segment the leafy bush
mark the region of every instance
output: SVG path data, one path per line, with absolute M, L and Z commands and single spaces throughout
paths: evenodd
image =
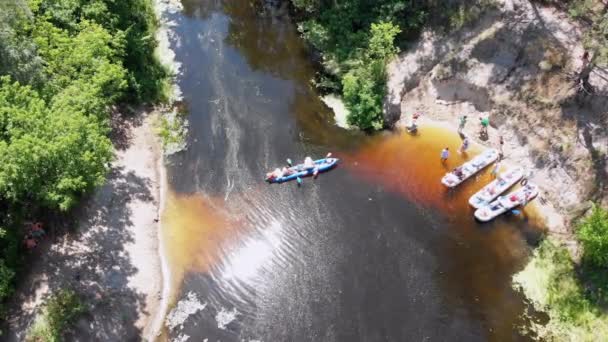
M 583 246 L 583 256 L 585 261 L 596 267 L 608 267 L 608 211 L 596 205 L 592 209 L 591 215 L 583 219 L 580 223 L 576 232 L 577 237 L 581 242 Z
M 57 342 L 62 340 L 62 335 L 66 329 L 73 323 L 78 316 L 86 311 L 86 307 L 82 302 L 79 296 L 72 290 L 61 290 L 50 298 L 46 303 L 41 315 L 39 315 L 27 335 L 26 341 L 35 342 Z
M 354 125 L 364 130 L 377 130 L 383 128 L 383 122 L 382 109 L 385 92 L 384 87 L 384 63 L 376 61 L 367 66 L 362 66 L 347 73 L 342 79 L 344 99 L 349 112 L 347 119 L 348 125 Z
M 15 275 L 15 271 L 9 267 L 7 267 L 4 260 L 0 258 L 0 301 L 3 300 L 11 295 L 13 291 L 12 282 Z
M 87 117 L 84 113 L 59 107 L 49 108 L 33 89 L 12 82 L 6 77 L 1 77 L 0 82 L 0 157 L 0 191 L 5 199 L 15 202 L 27 200 L 37 201 L 51 208 L 68 209 L 74 204 L 78 195 L 94 186 L 101 184 L 105 178 L 106 166 L 112 156 L 111 144 L 106 135 L 107 128 L 94 118 Z
M 112 157 L 112 147 L 107 135 L 109 131 L 109 109 L 120 102 L 162 101 L 167 73 L 154 56 L 156 23 L 151 0 L 0 0 L 0 226 L 4 228 L 0 233 L 0 301 L 10 295 L 21 248 L 23 218 L 41 212 L 65 211 L 73 207 L 81 194 L 104 182 L 108 163 Z
M 608 336 L 608 316 L 593 302 L 589 300 L 584 286 L 582 286 L 568 252 L 565 248 L 557 246 L 549 240 L 545 240 L 535 251 L 533 257 L 524 270 L 515 275 L 513 280 L 517 288 L 521 289 L 537 310 L 546 312 L 550 320 L 545 324 L 532 323 L 532 327 L 542 340 L 553 341 L 597 341 L 597 336 Z

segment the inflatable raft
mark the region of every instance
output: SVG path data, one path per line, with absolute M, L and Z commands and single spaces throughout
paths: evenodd
M 521 205 L 525 205 L 536 197 L 539 192 L 538 186 L 534 184 L 529 183 L 521 188 L 505 196 L 501 196 L 496 200 L 487 205 L 480 208 L 475 211 L 474 215 L 476 219 L 482 222 L 487 222 L 506 212 L 515 208 Z
M 266 181 L 270 183 L 281 183 L 305 177 L 312 176 L 315 172 L 322 173 L 330 170 L 338 164 L 339 160 L 338 158 L 322 158 L 324 159 L 314 160 L 314 167 L 310 168 L 306 168 L 304 164 L 300 164 L 287 168 L 285 172 L 279 177 L 266 178 Z
M 470 197 L 469 202 L 470 205 L 477 209 L 489 203 L 518 182 L 524 175 L 524 170 L 520 167 L 514 167 L 503 173 L 500 173 L 496 179 L 484 187 L 472 196 Z
M 471 160 L 456 168 L 453 171 L 446 174 L 441 181 L 446 187 L 452 188 L 460 184 L 464 181 L 480 171 L 498 159 L 499 155 L 498 151 L 494 149 L 488 149 L 483 152 Z

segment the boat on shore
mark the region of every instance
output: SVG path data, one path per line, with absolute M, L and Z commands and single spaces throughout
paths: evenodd
M 539 189 L 537 185 L 530 183 L 528 183 L 521 188 L 504 196 L 500 196 L 494 201 L 476 210 L 474 214 L 476 219 L 482 222 L 486 222 L 490 221 L 498 216 L 519 206 L 524 206 L 536 197 L 539 193 Z
M 452 171 L 447 173 L 441 180 L 442 184 L 450 188 L 455 187 L 463 182 L 497 160 L 499 156 L 499 152 L 495 149 L 487 149 L 475 157 L 471 160 L 466 162 Z
M 524 170 L 520 167 L 515 167 L 509 169 L 505 172 L 499 174 L 496 179 L 484 187 L 472 196 L 469 198 L 469 204 L 474 208 L 478 209 L 491 202 L 501 194 L 506 191 L 518 182 L 524 177 Z
M 314 167 L 306 167 L 303 163 L 288 168 L 284 168 L 284 170 L 279 170 L 280 174 L 278 175 L 272 173 L 270 177 L 268 175 L 265 180 L 269 183 L 282 183 L 300 178 L 312 176 L 318 173 L 326 172 L 334 168 L 338 164 L 339 160 L 338 158 L 331 158 L 327 157 L 322 159 L 316 160 L 314 162 Z

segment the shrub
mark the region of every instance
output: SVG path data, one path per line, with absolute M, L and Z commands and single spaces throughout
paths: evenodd
M 608 318 L 588 296 L 575 270 L 575 266 L 565 248 L 558 246 L 549 240 L 545 240 L 535 251 L 531 260 L 524 270 L 515 275 L 513 279 L 514 284 L 517 288 L 521 289 L 537 310 L 544 311 L 549 316 L 549 321 L 543 324 L 531 322 L 532 327 L 537 334 L 540 340 L 553 341 L 597 341 L 597 336 L 608 336 Z
M 86 308 L 77 294 L 72 290 L 61 290 L 54 295 L 46 302 L 41 315 L 39 315 L 27 335 L 26 341 L 35 342 L 57 342 L 62 340 L 62 335 L 69 326 L 74 323 L 75 319 L 81 314 L 85 312 Z
M 608 267 L 608 211 L 596 205 L 592 209 L 591 215 L 585 218 L 580 222 L 576 233 L 583 246 L 583 255 L 584 261 L 589 263 L 594 266 L 601 267 Z
M 380 130 L 383 126 L 383 120 L 382 109 L 385 92 L 384 77 L 384 63 L 379 61 L 374 61 L 371 64 L 354 69 L 344 76 L 342 81 L 345 104 L 349 111 L 347 118 L 348 124 L 356 126 L 363 130 Z

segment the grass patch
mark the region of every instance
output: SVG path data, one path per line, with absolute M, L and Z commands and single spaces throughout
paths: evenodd
M 548 323 L 544 325 L 533 323 L 532 327 L 541 339 L 552 341 L 597 341 L 599 336 L 608 336 L 608 316 L 599 304 L 596 295 L 596 289 L 584 285 L 589 277 L 599 277 L 605 280 L 607 274 L 605 270 L 577 269 L 566 249 L 547 239 L 536 250 L 530 262 L 524 269 L 513 277 L 515 287 L 520 288 L 536 309 L 546 312 L 549 317 Z
M 583 248 L 583 257 L 581 266 L 574 264 L 567 250 L 548 240 L 544 241 L 535 252 L 531 261 L 526 268 L 514 277 L 514 282 L 532 302 L 537 309 L 546 312 L 550 317 L 548 324 L 533 326 L 540 337 L 548 340 L 569 341 L 597 341 L 599 336 L 608 336 L 608 313 L 607 309 L 608 285 L 608 211 L 596 205 L 592 208 L 591 213 L 582 219 L 577 225 L 576 234 Z
M 28 332 L 26 337 L 26 341 L 31 342 L 53 342 L 62 341 L 62 335 L 75 321 L 77 317 L 86 311 L 86 307 L 79 296 L 73 290 L 61 290 L 47 300 L 41 314 L 36 319 L 34 323 Z
M 186 148 L 187 124 L 186 118 L 187 112 L 181 109 L 179 105 L 175 105 L 172 110 L 159 114 L 155 124 L 156 133 L 160 137 L 164 150 L 166 154 L 173 154 Z

